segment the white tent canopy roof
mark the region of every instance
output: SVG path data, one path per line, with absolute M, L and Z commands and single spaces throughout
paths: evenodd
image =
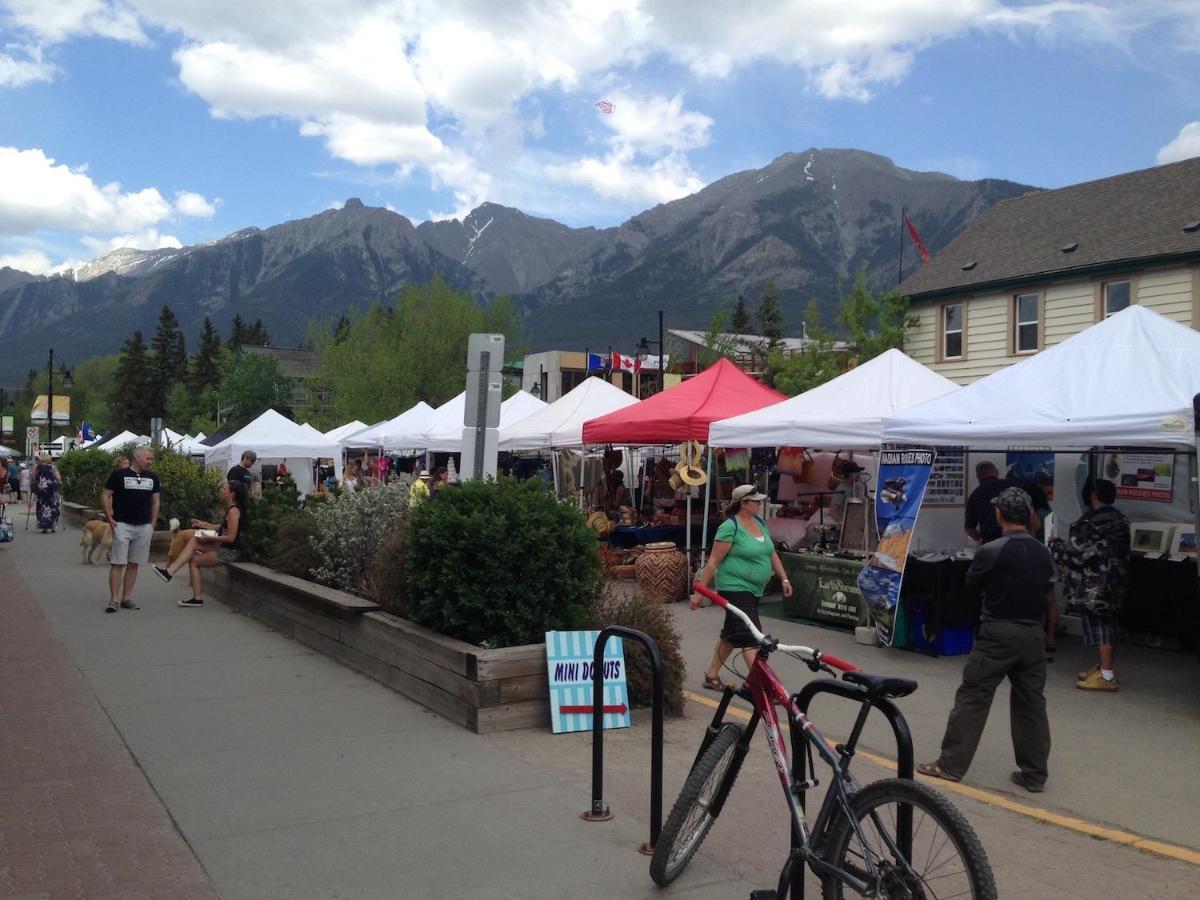
M 135 434 L 131 431 L 125 430 L 100 444 L 96 445 L 96 449 L 107 451 L 114 450 L 131 443 L 140 444 L 149 442 L 149 437 Z
M 883 421 L 900 410 L 959 390 L 959 386 L 895 349 L 891 349 L 820 386 L 770 406 L 713 423 L 710 429 L 710 445 L 720 447 L 751 447 L 796 446 L 835 449 L 871 449 L 880 447 Z
M 923 445 L 964 445 L 989 449 L 1010 446 L 1043 446 L 1064 450 L 1094 447 L 1194 447 L 1193 396 L 1200 392 L 1200 333 L 1142 306 L 1132 306 L 1052 347 L 945 396 L 903 411 L 884 423 L 884 441 Z
M 639 402 L 635 397 L 598 377 L 589 377 L 561 398 L 510 425 L 500 428 L 498 449 L 505 451 L 583 447 L 582 430 L 584 422 Z
M 419 447 L 419 445 L 401 442 L 407 441 L 418 435 L 435 411 L 425 401 L 418 401 L 415 405 L 396 416 L 390 419 L 342 438 L 341 443 L 346 447 L 366 447 L 382 449 L 407 449 Z
M 206 463 L 211 465 L 237 461 L 245 450 L 253 450 L 260 459 L 297 458 L 340 458 L 341 447 L 314 429 L 305 429 L 273 410 L 268 410 L 237 432 L 215 446 L 206 449 Z
M 341 443 L 343 439 L 359 433 L 366 430 L 369 427 L 364 423 L 358 420 L 353 421 L 337 427 L 326 432 L 325 437 L 335 441 Z
M 465 392 L 436 410 L 438 418 L 427 430 L 424 443 L 417 445 L 436 452 L 460 452 L 464 425 L 465 403 Z M 546 403 L 521 390 L 501 403 L 499 426 L 502 429 L 546 407 Z

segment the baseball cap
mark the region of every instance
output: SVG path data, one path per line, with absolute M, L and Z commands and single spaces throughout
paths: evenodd
M 1031 496 L 1021 488 L 1010 486 L 1001 491 L 991 502 L 993 506 L 997 507 L 1005 518 L 1016 523 L 1023 523 L 1029 521 L 1032 505 Z
M 740 502 L 745 500 L 760 501 L 767 499 L 767 495 L 758 491 L 757 487 L 752 484 L 737 486 L 732 492 L 731 499 L 735 502 Z

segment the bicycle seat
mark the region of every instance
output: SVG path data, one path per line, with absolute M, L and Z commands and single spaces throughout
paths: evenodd
M 849 671 L 842 674 L 843 680 L 863 686 L 870 695 L 879 697 L 898 698 L 906 696 L 914 692 L 918 687 L 918 683 L 914 680 L 891 676 L 871 674 L 861 671 Z

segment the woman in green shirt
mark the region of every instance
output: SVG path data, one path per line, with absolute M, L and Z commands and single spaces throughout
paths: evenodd
M 733 490 L 731 503 L 725 510 L 727 518 L 717 529 L 711 554 L 696 581 L 707 587 L 712 584 L 715 575 L 715 589 L 732 604 L 745 612 L 761 631 L 757 605 L 773 572 L 781 578 L 784 596 L 792 595 L 792 588 L 760 512 L 767 495 L 759 492 L 755 485 L 742 485 Z M 705 689 L 723 691 L 726 685 L 718 676 L 735 647 L 743 648 L 747 670 L 753 662 L 754 641 L 744 624 L 727 610 L 723 627 L 704 679 Z M 692 609 L 700 607 L 700 594 L 692 594 L 689 604 Z

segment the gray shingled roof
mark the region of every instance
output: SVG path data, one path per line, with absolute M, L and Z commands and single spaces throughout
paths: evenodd
M 1128 261 L 1200 256 L 1200 230 L 1185 232 L 1183 226 L 1200 221 L 1200 157 L 1059 189 L 1034 192 L 998 203 L 977 219 L 940 252 L 902 283 L 900 290 L 912 297 L 994 286 L 1012 281 L 1067 276 Z M 1078 248 L 1064 253 L 1060 248 L 1077 242 Z M 963 266 L 973 262 L 975 267 L 964 271 Z

